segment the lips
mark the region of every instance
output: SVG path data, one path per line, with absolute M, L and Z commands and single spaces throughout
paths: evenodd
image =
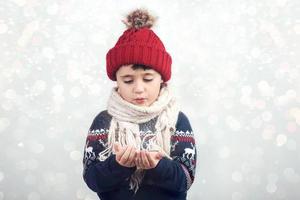
M 140 104 L 144 103 L 146 99 L 144 98 L 138 98 L 134 99 L 135 102 L 139 104 Z

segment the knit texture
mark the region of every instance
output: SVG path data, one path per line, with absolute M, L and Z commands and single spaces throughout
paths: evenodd
M 126 101 L 117 93 L 117 88 L 113 88 L 108 103 L 108 113 L 113 116 L 110 124 L 108 142 L 108 146 L 104 151 L 100 152 L 99 157 L 100 161 L 104 161 L 109 156 L 113 153 L 113 143 L 118 142 L 123 146 L 128 144 L 133 145 L 137 150 L 157 151 L 161 152 L 165 156 L 170 158 L 170 137 L 173 131 L 174 133 L 179 110 L 176 104 L 176 101 L 170 90 L 168 85 L 167 85 L 160 89 L 160 93 L 156 101 L 149 106 L 137 106 Z M 140 123 L 148 121 L 154 117 L 158 117 L 155 128 L 155 132 L 149 134 L 141 140 L 138 123 Z M 144 174 L 142 169 L 138 169 L 130 178 L 130 187 L 136 192 L 142 180 Z M 149 145 L 144 146 L 145 140 L 148 140 Z
M 176 130 L 172 133 L 170 141 L 170 158 L 163 157 L 155 168 L 146 170 L 141 184 L 136 193 L 130 189 L 130 177 L 136 172 L 136 167 L 129 168 L 119 165 L 116 160 L 114 153 L 101 162 L 99 158 L 100 153 L 108 147 L 109 129 L 112 117 L 107 111 L 103 111 L 95 118 L 89 130 L 84 151 L 83 166 L 83 178 L 90 189 L 97 193 L 101 200 L 186 200 L 186 194 L 194 180 L 196 165 L 196 149 L 194 135 L 188 119 L 185 114 L 179 111 L 176 124 Z M 146 146 L 150 144 L 149 139 L 143 140 L 154 132 L 158 117 L 155 117 L 146 122 L 138 124 L 141 140 L 144 141 L 143 145 Z
M 138 29 L 134 28 L 126 29 L 120 37 L 114 47 L 109 50 L 106 56 L 106 64 L 107 74 L 110 79 L 114 81 L 116 80 L 115 74 L 120 67 L 124 65 L 135 64 L 140 64 L 148 66 L 155 70 L 161 74 L 162 78 L 165 82 L 169 80 L 171 76 L 171 67 L 172 61 L 171 57 L 165 48 L 162 42 L 158 36 L 150 29 L 145 27 Z

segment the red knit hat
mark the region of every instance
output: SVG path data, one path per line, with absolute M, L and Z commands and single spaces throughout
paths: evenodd
M 161 74 L 162 78 L 165 82 L 169 80 L 171 76 L 171 65 L 172 61 L 171 56 L 167 53 L 163 44 L 159 37 L 150 29 L 154 22 L 154 18 L 149 15 L 147 11 L 138 9 L 134 11 L 127 16 L 127 21 L 123 21 L 127 26 L 128 29 L 121 35 L 114 47 L 110 49 L 106 56 L 106 64 L 107 74 L 110 79 L 114 81 L 117 79 L 115 75 L 118 69 L 123 65 L 136 64 L 146 65 Z

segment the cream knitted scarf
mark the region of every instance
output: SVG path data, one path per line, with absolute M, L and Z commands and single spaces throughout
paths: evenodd
M 127 145 L 134 145 L 138 150 L 159 151 L 165 155 L 165 156 L 170 158 L 170 138 L 173 131 L 174 133 L 179 110 L 178 109 L 175 99 L 171 93 L 168 85 L 162 87 L 157 100 L 148 107 L 137 106 L 124 100 L 117 91 L 117 88 L 113 88 L 108 103 L 108 112 L 112 117 L 111 123 L 109 129 L 108 142 L 105 150 L 99 153 L 99 160 L 102 161 L 104 160 L 113 153 L 113 144 L 118 141 L 122 146 Z M 130 189 L 132 189 L 136 192 L 142 180 L 145 171 L 141 169 L 137 169 L 130 179 Z M 157 116 L 154 132 L 141 133 L 139 130 L 139 124 L 149 121 Z

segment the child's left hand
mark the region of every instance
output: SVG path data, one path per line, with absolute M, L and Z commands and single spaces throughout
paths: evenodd
M 144 169 L 151 169 L 156 167 L 158 163 L 162 158 L 163 157 L 162 153 L 158 152 L 151 152 L 143 150 L 139 151 L 138 150 L 136 158 L 135 163 L 137 167 L 137 168 Z

